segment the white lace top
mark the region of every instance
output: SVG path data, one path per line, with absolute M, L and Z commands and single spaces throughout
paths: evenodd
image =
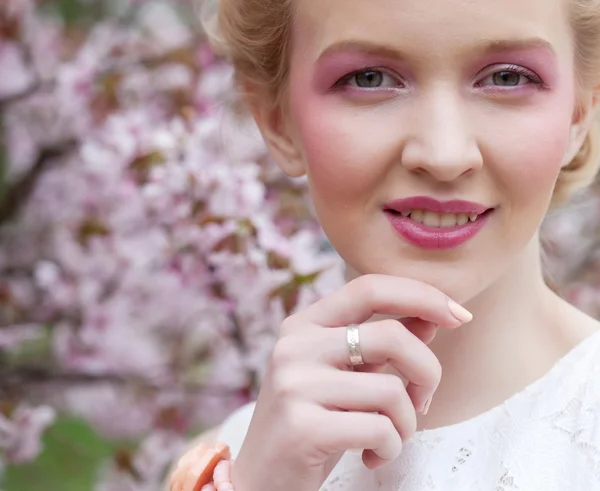
M 506 491 L 511 490 L 544 491 L 587 491 L 600 490 L 600 333 L 596 333 L 582 342 L 561 359 L 543 377 L 495 408 L 464 422 L 436 429 L 420 431 L 406 444 L 400 457 L 394 462 L 381 469 L 371 471 L 364 467 L 359 453 L 347 451 L 320 491 L 404 491 L 447 490 Z M 229 443 L 235 456 L 238 452 L 251 419 L 254 405 L 249 403 L 230 416 L 222 426 L 220 440 Z

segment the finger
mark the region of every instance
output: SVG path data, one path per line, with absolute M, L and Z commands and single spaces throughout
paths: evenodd
M 404 326 L 420 340 L 425 344 L 428 345 L 432 342 L 436 335 L 438 330 L 438 326 L 430 322 L 424 321 L 420 319 L 416 318 L 405 318 L 401 321 Z
M 421 412 L 427 402 L 434 394 L 439 384 L 441 377 L 441 366 L 435 354 L 419 339 L 399 322 L 393 319 L 386 319 L 379 321 L 366 323 L 359 326 L 360 349 L 365 363 L 371 365 L 389 364 L 408 381 L 407 392 L 411 398 L 417 411 Z M 333 338 L 330 342 L 322 343 L 320 348 L 322 356 L 330 357 L 327 362 L 342 369 L 347 368 L 349 364 L 349 355 L 346 336 L 346 328 L 327 329 L 325 334 Z M 315 346 L 313 350 L 320 349 Z
M 325 327 L 337 327 L 364 322 L 376 314 L 383 314 L 398 317 L 415 317 L 443 327 L 456 327 L 471 320 L 471 314 L 440 291 L 432 286 L 412 279 L 381 275 L 366 275 L 353 280 L 332 294 L 325 297 L 303 311 L 295 315 L 300 318 Z
M 324 410 L 319 420 L 319 430 L 316 434 L 318 448 L 322 448 L 327 453 L 343 452 L 349 449 L 363 449 L 370 450 L 383 462 L 389 462 L 395 459 L 400 455 L 402 448 L 402 440 L 390 419 L 386 416 L 374 413 L 364 412 L 338 412 Z
M 417 424 L 415 409 L 411 400 L 407 393 L 403 382 L 399 377 L 388 374 L 360 373 L 327 369 L 319 372 L 317 378 L 311 377 L 312 382 L 299 382 L 300 389 L 316 402 L 328 408 L 351 411 L 376 412 L 387 416 L 392 422 L 404 443 L 411 438 L 416 430 Z M 313 382 L 318 379 L 318 383 Z
M 437 390 L 441 377 L 441 367 L 437 358 L 427 346 L 397 320 L 391 318 L 359 325 L 360 348 L 365 365 L 357 366 L 360 371 L 379 371 L 380 367 L 390 365 L 408 382 L 407 391 L 417 411 L 422 412 L 427 402 Z M 347 328 L 334 328 L 328 329 L 308 328 L 300 335 L 287 335 L 278 342 L 273 352 L 272 363 L 286 366 L 293 359 L 301 358 L 303 362 L 321 362 L 342 370 L 351 368 L 347 337 Z M 310 358 L 305 356 L 310 352 Z
M 216 488 L 220 488 L 221 484 L 229 483 L 230 481 L 231 462 L 228 460 L 222 460 L 215 468 L 213 477 L 214 483 Z
M 365 449 L 362 453 L 362 459 L 364 464 L 368 469 L 372 470 L 376 469 L 381 466 L 389 462 L 379 457 L 374 451 L 369 449 Z

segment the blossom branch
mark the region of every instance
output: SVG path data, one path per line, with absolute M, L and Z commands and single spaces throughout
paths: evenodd
M 26 203 L 36 187 L 37 182 L 51 163 L 61 157 L 63 157 L 77 148 L 77 142 L 71 140 L 58 145 L 41 150 L 35 162 L 29 171 L 14 184 L 7 189 L 0 200 L 0 225 L 7 222 L 16 216 L 24 204 Z
M 93 384 L 111 384 L 119 386 L 133 386 L 144 389 L 165 391 L 167 389 L 161 385 L 152 383 L 148 380 L 137 377 L 111 373 L 97 374 L 61 371 L 45 367 L 25 366 L 18 366 L 0 371 L 0 398 L 17 393 L 30 392 L 33 387 L 58 387 L 62 389 L 66 386 L 74 387 L 79 385 L 86 386 Z M 185 384 L 186 393 L 191 394 L 201 392 L 208 396 L 226 396 L 235 393 L 236 389 L 222 386 L 195 384 Z
M 7 107 L 14 104 L 26 99 L 37 92 L 41 90 L 45 90 L 45 85 L 38 81 L 33 83 L 30 87 L 25 90 L 21 92 L 10 95 L 0 99 L 0 113 L 6 110 Z

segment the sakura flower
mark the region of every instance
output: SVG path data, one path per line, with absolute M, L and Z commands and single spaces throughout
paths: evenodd
M 34 75 L 31 70 L 27 65 L 24 51 L 17 43 L 4 41 L 0 43 L 0 73 L 9 74 L 12 76 L 6 76 L 0 77 L 0 100 L 16 95 L 25 91 L 31 87 L 35 82 Z
M 41 436 L 46 429 L 55 419 L 55 410 L 48 406 L 43 406 L 33 407 L 23 404 L 17 407 L 8 417 L 0 414 L 0 451 L 3 451 L 8 462 L 19 463 L 28 461 L 36 457 L 42 449 L 40 440 Z

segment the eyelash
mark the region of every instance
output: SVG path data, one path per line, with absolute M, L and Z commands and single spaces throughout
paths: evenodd
M 389 76 L 395 79 L 399 79 L 401 78 L 398 74 L 392 73 L 388 70 L 382 68 L 376 67 L 366 67 L 366 68 L 354 71 L 346 75 L 340 79 L 334 84 L 333 89 L 337 88 L 342 89 L 347 86 L 347 84 L 353 77 L 370 72 L 374 72 Z M 372 89 L 359 87 L 359 89 L 366 90 L 373 90 L 385 88 L 391 88 L 389 87 L 377 87 Z M 401 84 L 404 85 L 404 83 Z
M 494 70 L 478 81 L 475 85 L 482 88 L 481 82 L 497 73 L 504 72 L 510 72 L 526 77 L 530 83 L 525 85 L 533 85 L 537 88 L 544 88 L 544 83 L 541 78 L 532 71 L 517 65 L 508 64 L 504 65 L 494 65 Z M 358 75 L 370 72 L 380 73 L 385 76 L 389 76 L 396 79 L 401 79 L 397 87 L 388 87 L 362 88 L 358 87 L 359 90 L 379 90 L 399 87 L 403 89 L 404 83 L 399 75 L 379 67 L 366 67 L 366 68 L 354 71 L 346 75 L 336 82 L 333 87 L 335 89 L 342 89 L 348 86 L 348 82 L 354 77 Z M 501 90 L 507 90 L 500 86 L 492 86 Z M 520 87 L 523 85 L 519 85 L 515 87 Z
M 527 78 L 530 83 L 526 85 L 533 85 L 537 87 L 535 88 L 540 88 L 544 87 L 544 83 L 540 77 L 536 74 L 530 70 L 518 65 L 508 64 L 503 65 L 494 65 L 494 70 L 489 73 L 482 79 L 476 83 L 476 86 L 482 87 L 481 82 L 491 76 L 497 73 L 505 72 L 509 72 L 517 74 Z M 502 90 L 503 90 L 502 86 L 494 86 Z

